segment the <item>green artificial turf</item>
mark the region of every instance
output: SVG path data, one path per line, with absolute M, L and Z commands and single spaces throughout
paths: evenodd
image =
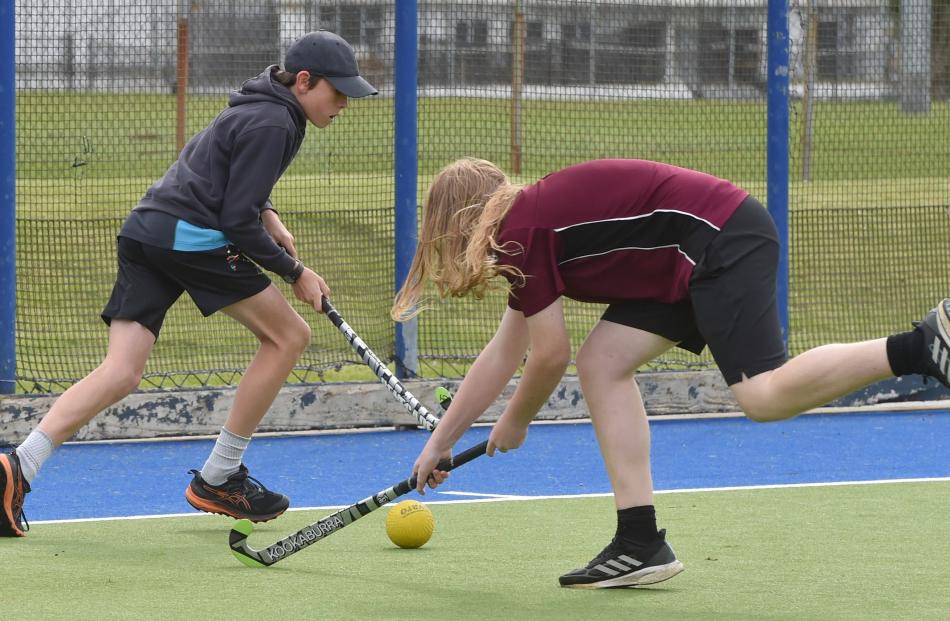
M 588 591 L 558 588 L 557 575 L 586 563 L 611 538 L 614 521 L 612 499 L 603 497 L 434 505 L 436 532 L 423 549 L 398 550 L 385 538 L 385 507 L 268 569 L 250 569 L 234 560 L 226 543 L 232 521 L 219 516 L 37 524 L 25 540 L 0 539 L 0 603 L 10 619 L 371 619 L 440 620 L 535 619 L 543 621 L 624 618 L 658 620 L 944 620 L 950 607 L 950 591 L 946 587 L 950 550 L 945 511 L 950 501 L 950 482 L 925 482 L 659 494 L 656 499 L 659 521 L 687 570 L 672 580 L 646 588 Z M 324 510 L 292 512 L 273 522 L 256 526 L 249 543 L 261 548 L 330 512 Z

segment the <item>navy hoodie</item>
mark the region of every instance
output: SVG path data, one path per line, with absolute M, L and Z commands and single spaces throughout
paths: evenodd
M 261 209 L 269 206 L 269 196 L 275 184 L 294 158 L 305 136 L 306 116 L 291 91 L 271 78 L 278 67 L 273 65 L 257 76 L 246 81 L 240 90 L 231 93 L 228 106 L 211 124 L 191 139 L 165 174 L 151 186 L 127 220 L 119 235 L 160 247 L 177 249 L 176 232 L 179 219 L 196 227 L 218 231 L 258 265 L 279 275 L 291 273 L 296 265 L 295 259 L 273 241 L 260 221 Z

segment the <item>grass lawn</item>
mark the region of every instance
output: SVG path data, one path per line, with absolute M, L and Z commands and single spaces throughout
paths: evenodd
M 892 102 L 872 103 L 820 103 L 816 106 L 812 182 L 801 182 L 800 114 L 793 108 L 791 189 L 791 350 L 798 351 L 827 341 L 869 338 L 901 329 L 948 293 L 946 278 L 932 269 L 950 246 L 950 182 L 945 169 L 950 157 L 950 103 L 936 102 L 929 116 L 905 117 Z M 158 95 L 30 93 L 17 94 L 18 301 L 17 352 L 22 391 L 58 390 L 94 368 L 106 349 L 105 332 L 97 316 L 108 297 L 114 277 L 114 235 L 128 211 L 174 158 L 174 97 Z M 303 258 L 329 281 L 340 313 L 383 358 L 392 353 L 393 329 L 387 315 L 393 292 L 393 218 L 392 101 L 382 99 L 356 101 L 330 130 L 310 129 L 301 153 L 272 196 L 296 238 Z M 733 180 L 765 200 L 765 109 L 764 104 L 709 101 L 526 101 L 524 112 L 524 168 L 517 180 L 527 182 L 569 163 L 600 157 L 638 157 L 698 168 Z M 194 384 L 231 382 L 254 354 L 255 342 L 225 316 L 203 320 L 189 302 L 172 310 L 148 370 L 151 383 Z M 457 156 L 474 155 L 510 165 L 509 101 L 469 98 L 427 98 L 419 101 L 419 202 L 432 173 Z M 487 303 L 451 300 L 420 320 L 420 348 L 426 374 L 457 375 L 490 337 L 505 302 L 496 295 Z M 343 368 L 356 357 L 335 330 L 319 326 L 296 379 L 371 379 L 366 370 Z M 188 134 L 198 132 L 223 106 L 224 98 L 193 96 L 188 105 Z M 599 307 L 569 304 L 569 326 L 577 344 L 599 315 Z M 710 359 L 675 353 L 658 366 L 706 365 Z

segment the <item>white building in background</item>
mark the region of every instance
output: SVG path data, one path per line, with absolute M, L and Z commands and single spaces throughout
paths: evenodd
M 523 10 L 525 95 L 607 92 L 656 97 L 760 98 L 766 85 L 766 0 L 635 0 L 599 2 L 541 0 L 464 2 L 419 0 L 419 80 L 424 89 L 496 96 L 511 84 L 515 6 Z M 151 5 L 135 0 L 78 0 L 53 6 L 38 0 L 17 0 L 17 87 L 98 90 L 169 91 L 174 88 L 180 17 L 187 17 L 191 88 L 199 90 L 233 87 L 268 64 L 279 61 L 290 42 L 304 32 L 322 27 L 337 32 L 356 46 L 364 72 L 384 93 L 391 92 L 395 4 L 390 0 L 347 0 L 336 2 L 309 0 L 190 0 Z M 790 26 L 794 79 L 803 75 L 806 33 L 813 28 L 815 95 L 885 98 L 895 93 L 899 36 L 887 0 L 794 0 Z
M 532 85 L 550 87 L 604 87 L 637 86 L 640 92 L 651 90 L 673 96 L 706 97 L 759 97 L 765 88 L 767 0 L 634 0 L 606 2 L 531 0 L 470 3 L 437 0 L 419 3 L 420 86 L 451 86 L 459 88 L 510 84 L 516 5 L 523 11 L 525 45 L 524 79 L 530 94 Z M 881 97 L 892 93 L 895 80 L 896 26 L 886 0 L 794 0 L 790 21 L 793 79 L 804 75 L 807 30 L 814 29 L 814 55 L 816 90 L 827 95 Z M 329 5 L 295 4 L 303 11 L 297 18 L 308 26 L 332 29 L 354 43 L 373 68 L 381 67 L 380 83 L 391 74 L 392 3 L 375 0 L 353 0 Z M 285 7 L 284 21 L 294 23 Z

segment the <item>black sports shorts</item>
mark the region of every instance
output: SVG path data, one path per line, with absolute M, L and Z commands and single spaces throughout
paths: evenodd
M 750 195 L 738 208 L 708 245 L 703 256 L 695 266 L 689 285 L 689 300 L 673 304 L 639 301 L 610 304 L 601 319 L 657 334 L 677 343 L 679 347 L 698 354 L 708 346 L 727 384 L 732 385 L 748 377 L 780 367 L 787 358 L 778 315 L 776 289 L 779 242 L 774 222 L 760 202 Z
M 147 327 L 157 339 L 167 311 L 185 290 L 205 317 L 221 309 L 263 291 L 272 282 L 260 269 L 233 246 L 228 246 L 209 251 L 187 252 L 171 250 L 149 245 L 124 237 L 118 237 L 118 272 L 111 296 L 100 317 L 109 325 L 113 319 L 133 320 Z

